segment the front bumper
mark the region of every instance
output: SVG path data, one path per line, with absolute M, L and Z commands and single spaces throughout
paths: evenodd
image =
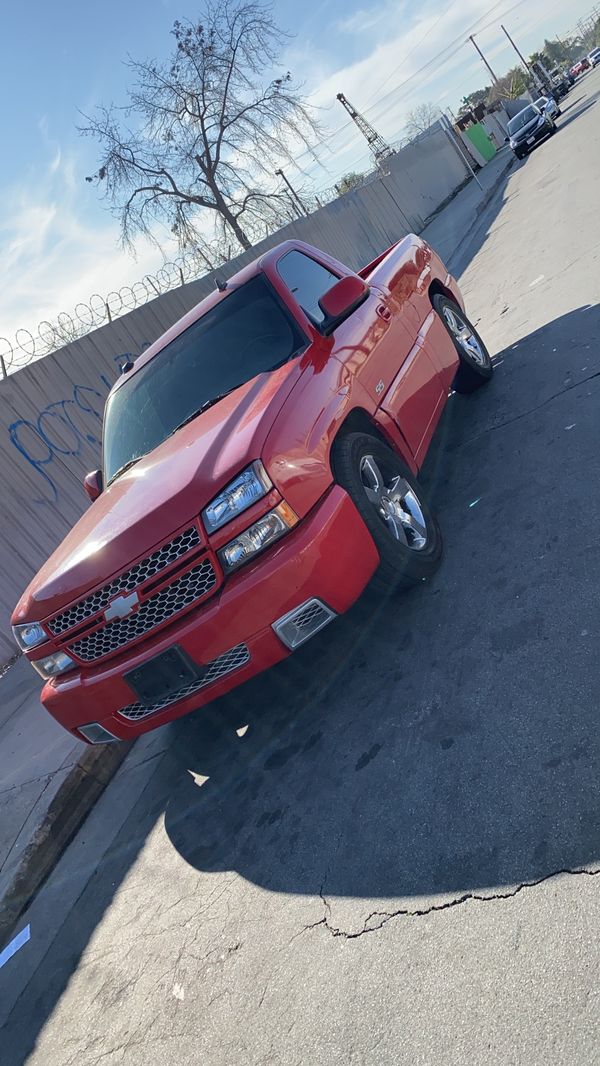
M 273 623 L 310 598 L 317 597 L 336 614 L 345 613 L 361 594 L 378 566 L 379 558 L 375 544 L 348 494 L 335 485 L 297 527 L 252 564 L 233 574 L 215 597 L 136 647 L 124 662 L 81 672 L 44 685 L 41 702 L 60 724 L 80 737 L 77 727 L 96 722 L 118 739 L 130 739 L 185 714 L 217 698 L 286 657 L 290 652 L 272 629 Z M 137 697 L 122 676 L 175 644 L 181 647 L 198 665 L 205 664 L 211 672 L 208 683 L 138 721 L 123 717 L 120 712 L 135 705 Z M 234 667 L 223 674 L 215 663 Z
M 516 144 L 513 150 L 516 153 L 525 154 L 535 147 L 535 145 L 547 137 L 552 129 L 545 124 L 544 125 L 524 139 Z M 533 139 L 531 143 L 527 143 L 532 139 Z

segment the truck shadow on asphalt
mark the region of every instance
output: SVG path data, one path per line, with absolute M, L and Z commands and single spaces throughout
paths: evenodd
M 597 435 L 600 394 L 600 306 L 580 308 L 544 326 L 498 355 L 494 383 L 472 396 L 451 398 L 422 476 L 445 533 L 445 559 L 436 577 L 407 595 L 379 600 L 368 592 L 356 607 L 280 666 L 205 709 L 170 726 L 170 744 L 114 840 L 82 888 L 76 906 L 63 914 L 60 880 L 44 889 L 45 913 L 57 922 L 57 933 L 3 1029 L 4 1062 L 25 1062 L 107 911 L 163 815 L 168 842 L 197 871 L 235 871 L 249 881 L 276 893 L 398 901 L 416 908 L 432 896 L 498 892 L 597 862 L 600 854 L 600 732 L 598 728 L 600 605 L 600 452 Z M 150 919 L 139 910 L 132 918 L 143 930 Z M 104 965 L 86 956 L 85 966 Z
M 202 871 L 233 870 L 272 891 L 317 894 L 325 883 L 328 894 L 371 898 L 472 891 L 532 881 L 597 860 L 600 802 L 597 716 L 600 552 L 600 466 L 597 405 L 600 398 L 600 310 L 579 308 L 524 339 L 502 355 L 494 385 L 471 398 L 453 396 L 423 475 L 446 535 L 446 556 L 438 576 L 412 593 L 381 602 L 368 593 L 350 613 L 282 665 L 204 711 L 174 724 L 171 754 L 184 753 L 181 765 L 195 774 L 175 774 L 165 813 L 166 832 L 185 860 Z

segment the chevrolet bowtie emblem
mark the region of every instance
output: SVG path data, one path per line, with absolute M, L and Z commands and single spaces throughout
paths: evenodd
M 123 595 L 116 597 L 105 611 L 104 615 L 107 622 L 117 619 L 123 619 L 129 616 L 138 605 L 139 601 L 138 595 L 135 591 L 128 595 Z

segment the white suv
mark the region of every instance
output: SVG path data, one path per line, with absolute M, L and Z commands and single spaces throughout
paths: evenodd
M 593 68 L 600 63 L 600 48 L 596 48 L 591 51 L 587 57 L 589 61 L 592 68 Z

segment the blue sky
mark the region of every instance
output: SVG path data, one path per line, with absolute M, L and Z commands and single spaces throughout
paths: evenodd
M 0 75 L 2 79 L 2 165 L 0 169 L 0 336 L 11 337 L 19 326 L 30 328 L 89 297 L 132 282 L 161 264 L 155 250 L 140 244 L 137 261 L 118 248 L 118 227 L 84 179 L 96 166 L 95 144 L 78 136 L 79 111 L 88 111 L 99 102 L 123 103 L 129 75 L 121 63 L 126 56 L 162 58 L 170 48 L 169 32 L 175 17 L 197 18 L 202 0 L 108 0 L 95 4 L 58 0 L 23 0 L 4 5 L 0 43 Z M 555 3 L 551 0 L 420 0 L 379 0 L 375 6 L 356 0 L 277 0 L 274 6 L 277 22 L 293 34 L 281 63 L 304 81 L 328 137 L 317 150 L 319 164 L 308 156 L 298 160 L 303 171 L 289 177 L 319 188 L 330 186 L 344 171 L 369 167 L 367 146 L 334 98 L 341 89 L 391 141 L 401 135 L 408 110 L 427 100 L 455 108 L 463 95 L 490 80 L 471 45 L 461 44 L 469 33 L 479 29 L 478 41 L 499 75 L 517 61 L 498 25 L 503 20 L 527 55 L 547 36 L 568 32 L 592 7 L 591 0 Z M 449 49 L 440 60 L 433 59 L 442 49 Z

